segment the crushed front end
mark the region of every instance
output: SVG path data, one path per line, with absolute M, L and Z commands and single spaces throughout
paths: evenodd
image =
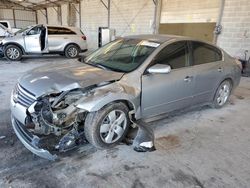
M 12 92 L 11 99 L 12 126 L 17 136 L 27 149 L 28 149 L 35 154 L 43 158 L 51 160 L 54 160 L 58 157 L 47 149 L 53 147 L 55 151 L 66 151 L 75 147 L 84 140 L 83 133 L 83 129 L 86 112 L 83 110 L 76 107 L 78 103 L 84 96 L 88 95 L 88 91 L 80 89 L 76 89 L 68 91 L 47 94 L 37 98 L 31 93 L 21 86 L 18 83 Z M 43 141 L 50 136 L 56 139 L 46 144 L 51 145 L 45 149 Z

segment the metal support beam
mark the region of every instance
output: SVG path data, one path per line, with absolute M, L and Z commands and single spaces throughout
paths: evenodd
M 36 10 L 35 13 L 36 24 L 38 24 L 38 15 Z
M 75 9 L 75 10 L 79 15 L 79 12 L 75 6 L 76 5 L 72 4 L 74 9 Z M 79 8 L 79 10 L 80 10 L 80 9 Z
M 107 10 L 108 12 L 108 28 L 110 28 L 110 6 L 111 8 L 110 0 L 107 0 L 107 4 L 104 3 L 103 0 L 100 0 L 101 2 Z
M 100 0 L 102 4 L 106 7 L 107 10 L 108 8 L 108 6 L 102 1 L 104 0 Z
M 60 20 L 61 25 L 63 25 L 62 20 L 62 11 L 61 6 L 58 6 L 59 18 L 59 22 Z
M 108 0 L 108 28 L 110 28 L 110 0 Z
M 81 14 L 81 0 L 79 2 L 79 23 L 80 29 L 82 27 L 82 23 Z
M 217 44 L 218 35 L 221 33 L 222 28 L 221 23 L 224 10 L 225 2 L 225 0 L 220 0 L 220 7 L 217 20 L 216 25 L 214 30 L 214 34 L 213 43 L 216 44 Z
M 46 7 L 45 10 L 45 14 L 46 20 L 46 24 L 48 24 L 48 12 Z
M 41 9 L 39 10 L 44 16 L 45 18 L 46 16 L 46 12 L 44 13 Z
M 13 16 L 14 26 L 16 29 L 16 22 L 15 9 L 12 9 Z
M 154 34 L 158 34 L 159 32 L 160 19 L 161 13 L 162 0 L 153 0 L 154 5 L 155 3 L 154 16 L 153 31 Z

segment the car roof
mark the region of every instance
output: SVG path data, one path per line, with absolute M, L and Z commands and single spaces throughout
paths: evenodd
M 141 35 L 136 35 L 126 36 L 123 38 L 134 39 L 146 40 L 160 43 L 163 43 L 173 39 L 184 39 L 182 40 L 190 39 L 190 37 L 181 36 L 173 35 L 156 34 L 145 34 Z
M 192 41 L 201 42 L 215 47 L 221 50 L 222 50 L 221 48 L 211 42 L 198 39 L 192 37 L 184 36 L 173 35 L 163 34 L 144 34 L 140 35 L 134 35 L 122 37 L 128 39 L 133 39 L 146 40 L 159 43 L 161 44 L 171 40 L 177 39 L 175 40 L 183 40 Z
M 80 29 L 78 27 L 74 27 L 62 25 L 51 25 L 43 24 L 44 26 L 51 27 L 65 28 L 76 29 Z

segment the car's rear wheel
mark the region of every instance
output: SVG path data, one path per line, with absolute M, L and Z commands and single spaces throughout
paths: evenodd
M 216 108 L 220 108 L 224 106 L 227 102 L 230 96 L 232 88 L 232 84 L 230 80 L 226 80 L 222 82 L 217 89 L 213 102 L 213 107 Z
M 78 46 L 73 44 L 69 45 L 65 48 L 65 56 L 68 58 L 74 58 L 78 57 L 80 50 Z
M 4 56 L 9 60 L 13 61 L 17 61 L 21 60 L 22 56 L 22 51 L 18 46 L 14 45 L 9 45 L 5 48 L 4 52 Z
M 118 102 L 120 103 L 112 103 L 104 107 L 98 111 L 96 112 L 92 112 L 87 115 L 85 122 L 85 129 L 84 127 L 85 135 L 86 139 L 93 145 L 98 148 L 102 149 L 103 148 L 108 148 L 113 146 L 122 140 L 126 135 L 128 131 L 130 123 L 128 115 L 128 111 L 129 111 L 126 105 L 122 103 Z

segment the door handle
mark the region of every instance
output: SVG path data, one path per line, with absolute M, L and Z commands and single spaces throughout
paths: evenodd
M 185 82 L 191 82 L 193 78 L 193 76 L 186 76 L 184 79 Z
M 220 67 L 216 70 L 218 70 L 218 72 L 222 72 L 223 70 L 224 69 Z

